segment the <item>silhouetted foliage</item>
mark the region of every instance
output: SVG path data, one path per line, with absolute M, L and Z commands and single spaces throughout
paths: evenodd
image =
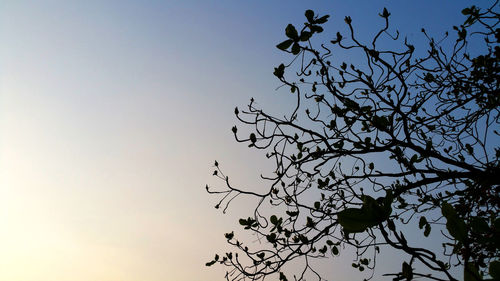
M 266 276 L 276 274 L 280 280 L 303 280 L 307 274 L 315 275 L 318 280 L 332 280 L 327 276 L 320 277 L 310 261 L 317 258 L 339 256 L 351 246 L 358 259 L 351 265 L 361 271 L 370 270 L 372 276 L 381 247 L 398 249 L 406 260 L 395 266 L 394 272 L 385 274 L 397 280 L 427 279 L 432 280 L 479 280 L 500 278 L 500 137 L 500 99 L 499 84 L 500 36 L 498 2 L 484 10 L 473 6 L 462 11 L 466 18 L 462 25 L 453 27 L 454 32 L 437 41 L 422 30 L 428 41 L 424 52 L 389 29 L 390 13 L 385 9 L 379 14 L 384 24 L 374 37 L 366 42 L 356 36 L 351 18 L 344 17 L 350 34 L 336 33 L 333 40 L 315 47 L 313 37 L 322 32 L 328 16 L 316 15 L 311 9 L 305 12 L 307 22 L 300 30 L 290 24 L 285 28 L 286 39 L 276 47 L 294 56 L 289 64 L 280 64 L 273 73 L 289 89 L 296 100 L 295 106 L 287 116 L 282 117 L 260 110 L 252 99 L 246 110 L 235 109 L 237 119 L 254 130 L 247 138 L 238 133 L 236 125 L 232 130 L 237 141 L 267 152 L 267 157 L 275 160 L 276 166 L 272 176 L 264 176 L 270 183 L 266 193 L 235 188 L 216 161 L 214 174 L 226 183 L 221 190 L 207 186 L 207 192 L 223 196 L 217 206 L 225 210 L 235 197 L 243 195 L 256 197 L 260 199 L 251 216 L 238 220 L 242 227 L 260 237 L 266 244 L 257 249 L 238 240 L 233 231 L 226 234 L 227 241 L 236 248 L 235 252 L 217 256 L 207 266 L 217 263 L 229 266 L 226 280 L 263 280 Z M 285 265 L 299 258 L 304 266 L 293 278 L 283 270 Z M 421 231 L 419 241 L 409 241 L 407 232 L 415 224 Z M 428 248 L 425 241 L 432 238 L 441 241 L 443 249 Z M 471 41 L 479 42 L 482 47 L 469 54 Z M 463 267 L 463 277 L 453 276 L 453 267 Z M 346 62 L 334 63 L 336 52 L 342 53 Z M 364 61 L 358 65 L 349 62 L 349 57 L 361 57 Z M 381 46 L 400 46 L 397 50 L 385 49 Z M 381 44 L 389 40 L 398 44 Z

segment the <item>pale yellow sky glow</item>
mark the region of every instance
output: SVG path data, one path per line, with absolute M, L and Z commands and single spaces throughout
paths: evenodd
M 199 214 L 209 212 L 214 216 L 213 203 L 208 202 L 203 190 L 202 174 L 209 174 L 211 160 L 206 159 L 205 152 L 194 149 L 183 153 L 179 148 L 187 149 L 193 143 L 187 133 L 184 145 L 172 135 L 170 128 L 156 129 L 143 121 L 132 124 L 134 118 L 123 116 L 119 121 L 107 119 L 106 112 L 94 108 L 83 111 L 82 119 L 63 107 L 38 104 L 36 96 L 29 93 L 44 91 L 4 83 L 2 90 L 2 118 L 0 220 L 0 280 L 196 280 L 196 276 L 205 275 L 203 264 L 212 252 L 223 245 L 222 234 L 224 229 Z M 86 124 L 96 115 L 104 114 L 101 124 Z M 205 158 L 205 163 L 188 163 L 197 156 Z M 202 229 L 219 230 L 200 235 Z M 147 115 L 144 111 L 136 114 Z M 200 175 L 192 176 L 191 171 Z
M 107 280 L 111 281 L 160 280 L 214 280 L 223 275 L 222 269 L 208 270 L 203 265 L 225 243 L 222 235 L 230 226 L 216 219 L 217 213 L 203 187 L 210 174 L 210 166 L 217 150 L 217 138 L 232 142 L 228 132 L 225 137 L 209 136 L 211 130 L 226 130 L 231 123 L 220 124 L 221 115 L 214 114 L 219 97 L 207 102 L 200 92 L 209 88 L 196 85 L 182 85 L 192 79 L 185 75 L 191 62 L 182 63 L 177 60 L 187 56 L 172 49 L 170 41 L 142 38 L 145 30 L 155 27 L 139 21 L 134 30 L 121 33 L 118 27 L 135 15 L 130 4 L 124 3 L 123 10 L 117 11 L 97 1 L 89 4 L 59 2 L 46 5 L 16 1 L 1 4 L 1 46 L 0 140 L 0 280 L 19 281 Z M 214 117 L 210 119 L 189 118 L 190 110 Z M 166 37 L 170 30 L 158 27 Z M 201 143 L 201 134 L 205 134 L 206 146 Z M 226 112 L 231 113 L 232 104 Z

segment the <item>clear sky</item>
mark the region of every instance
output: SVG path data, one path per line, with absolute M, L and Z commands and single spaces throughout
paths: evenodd
M 243 145 L 234 143 L 230 129 L 236 122 L 233 117 L 234 106 L 244 106 L 251 96 L 263 107 L 278 110 L 286 104 L 284 94 L 274 90 L 279 84 L 271 70 L 285 58 L 274 46 L 284 39 L 284 28 L 289 22 L 299 25 L 304 21 L 303 12 L 308 9 L 333 15 L 328 31 L 332 34 L 342 28 L 344 15 L 351 15 L 361 34 L 369 35 L 380 22 L 377 14 L 386 6 L 399 30 L 416 43 L 423 39 L 419 31 L 422 26 L 438 35 L 463 21 L 459 10 L 473 3 L 469 1 L 287 1 L 167 1 L 49 0 L 45 1 L 1 0 L 0 5 L 0 280 L 17 281 L 140 281 L 180 281 L 223 280 L 223 268 L 203 266 L 225 245 L 224 233 L 238 227 L 237 220 L 248 204 L 240 202 L 225 215 L 213 208 L 217 200 L 204 192 L 205 183 L 212 182 L 211 173 L 214 158 L 226 165 L 228 174 L 243 185 L 251 186 L 270 163 Z M 332 262 L 337 280 L 351 280 Z

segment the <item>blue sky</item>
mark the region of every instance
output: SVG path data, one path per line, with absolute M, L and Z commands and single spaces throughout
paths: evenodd
M 333 15 L 324 36 L 344 29 L 343 18 L 349 14 L 361 36 L 370 36 L 381 22 L 377 15 L 385 5 L 398 29 L 417 45 L 423 38 L 419 31 L 422 26 L 437 36 L 463 20 L 460 11 L 472 1 L 113 1 L 3 1 L 0 5 L 0 193 L 0 279 L 21 281 L 42 280 L 150 280 L 194 281 L 222 279 L 223 269 L 202 266 L 224 245 L 223 233 L 237 227 L 237 220 L 251 205 L 245 202 L 224 216 L 214 209 L 216 199 L 205 194 L 204 185 L 211 180 L 211 166 L 214 159 L 228 164 L 227 173 L 242 185 L 252 186 L 258 176 L 272 165 L 245 146 L 234 142 L 230 129 L 235 123 L 232 112 L 235 106 L 244 106 L 252 96 L 263 108 L 280 111 L 286 108 L 288 95 L 276 90 L 279 84 L 272 74 L 273 67 L 288 58 L 273 46 L 284 40 L 284 27 L 289 23 L 302 24 L 306 8 Z M 337 274 L 338 280 L 351 280 L 347 275 Z

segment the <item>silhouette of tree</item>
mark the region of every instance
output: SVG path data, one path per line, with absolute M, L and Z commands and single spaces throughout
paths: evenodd
M 266 276 L 276 274 L 280 280 L 289 280 L 283 266 L 300 259 L 304 267 L 292 280 L 302 280 L 309 273 L 324 281 L 311 262 L 318 258 L 339 256 L 351 246 L 358 259 L 351 265 L 361 271 L 370 270 L 372 278 L 381 247 L 388 247 L 399 250 L 406 259 L 391 273 L 384 274 L 398 280 L 426 279 L 431 280 L 480 280 L 484 278 L 500 279 L 500 196 L 500 97 L 499 86 L 500 34 L 498 4 L 497 0 L 490 8 L 483 9 L 473 6 L 462 11 L 466 18 L 465 22 L 438 41 L 422 30 L 428 41 L 423 52 L 389 29 L 390 14 L 386 8 L 379 14 L 384 24 L 372 39 L 366 42 L 357 37 L 350 17 L 344 17 L 350 34 L 336 33 L 334 40 L 315 46 L 312 38 L 323 31 L 323 25 L 330 17 L 317 15 L 311 9 L 304 12 L 307 21 L 300 30 L 289 24 L 285 30 L 287 39 L 276 47 L 293 56 L 290 63 L 277 66 L 273 73 L 294 96 L 296 103 L 290 114 L 280 117 L 259 109 L 252 98 L 246 110 L 234 109 L 239 122 L 251 127 L 253 132 L 247 137 L 238 134 L 236 126 L 232 128 L 237 141 L 267 152 L 267 157 L 274 159 L 276 166 L 271 176 L 263 176 L 269 183 L 269 189 L 264 194 L 233 186 L 216 161 L 214 175 L 225 181 L 222 188 L 207 187 L 208 192 L 222 197 L 217 206 L 226 210 L 234 198 L 242 195 L 260 198 L 251 216 L 238 221 L 244 229 L 261 237 L 266 244 L 255 250 L 236 238 L 233 232 L 224 234 L 228 242 L 236 248 L 235 252 L 217 255 L 207 266 L 219 263 L 228 266 L 226 280 L 263 280 Z M 331 62 L 336 52 L 364 59 L 361 64 Z M 419 241 L 409 241 L 407 231 L 417 224 L 421 231 Z M 424 239 L 439 239 L 444 249 L 428 248 Z M 471 55 L 468 47 L 472 41 L 481 42 L 483 49 Z M 452 269 L 458 266 L 463 268 L 463 277 L 453 276 Z M 384 49 L 381 45 L 399 48 Z M 398 44 L 386 44 L 388 40 Z

